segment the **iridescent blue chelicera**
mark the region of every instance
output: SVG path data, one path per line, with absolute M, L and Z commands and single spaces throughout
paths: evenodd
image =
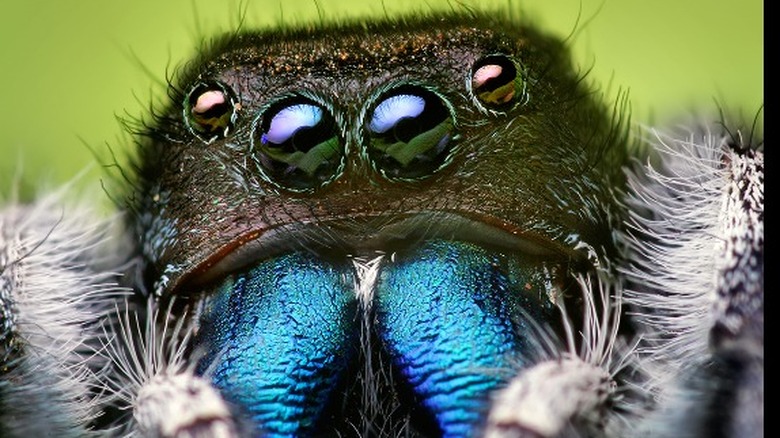
M 360 360 L 359 347 L 364 310 L 373 309 L 374 333 L 380 341 L 379 346 L 400 373 L 405 387 L 411 389 L 414 401 L 436 425 L 443 437 L 471 437 L 480 428 L 492 395 L 533 358 L 532 341 L 535 335 L 526 316 L 546 322 L 550 308 L 541 302 L 547 278 L 537 266 L 521 257 L 459 241 L 432 240 L 404 249 L 382 265 L 370 306 L 357 305 L 354 268 L 347 260 L 338 262 L 307 253 L 293 253 L 267 260 L 226 280 L 205 302 L 201 320 L 199 345 L 207 351 L 198 371 L 210 377 L 228 401 L 246 414 L 266 437 L 316 436 L 327 425 L 326 412 L 360 411 L 362 407 L 334 407 L 331 403 L 360 403 L 342 394 L 351 365 Z
M 207 302 L 201 320 L 200 343 L 208 351 L 200 366 L 200 372 L 210 376 L 227 400 L 244 410 L 266 437 L 308 436 L 332 394 L 348 361 L 356 329 L 356 303 L 351 275 L 348 269 L 339 269 L 307 253 L 293 253 L 263 262 L 245 273 L 235 275 L 225 281 Z
M 512 298 L 522 291 L 498 256 L 470 243 L 441 241 L 431 241 L 405 254 L 382 270 L 376 297 L 378 331 L 395 363 L 437 422 L 444 437 L 472 437 L 485 415 L 491 392 L 505 384 L 508 370 L 516 370 L 529 350 L 523 337 L 529 334 L 520 313 L 518 301 Z

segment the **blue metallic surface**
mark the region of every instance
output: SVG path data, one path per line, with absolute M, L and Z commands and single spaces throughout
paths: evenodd
M 490 392 L 505 384 L 507 370 L 517 368 L 526 349 L 522 337 L 519 313 L 511 294 L 519 291 L 517 283 L 501 268 L 499 257 L 470 243 L 431 241 L 407 254 L 382 270 L 376 298 L 378 330 L 397 366 L 435 418 L 445 437 L 471 437 L 485 412 Z
M 545 305 L 541 305 L 547 277 L 539 267 L 517 255 L 506 255 L 471 243 L 434 240 L 401 252 L 381 266 L 373 298 L 375 333 L 405 383 L 445 437 L 471 437 L 481 425 L 492 392 L 502 387 L 532 356 L 528 339 L 533 337 L 525 313 L 544 322 Z M 358 358 L 355 347 L 361 338 L 359 309 L 354 289 L 354 268 L 348 263 L 338 264 L 307 253 L 293 253 L 263 262 L 248 271 L 231 276 L 207 299 L 201 322 L 199 344 L 207 351 L 198 371 L 210 376 L 225 398 L 245 412 L 267 437 L 311 436 L 321 426 L 330 403 L 340 399 L 346 370 Z
M 247 272 L 233 276 L 223 283 L 206 306 L 200 331 L 204 336 L 199 343 L 208 349 L 199 371 L 209 374 L 227 399 L 244 409 L 266 436 L 280 437 L 305 435 L 317 420 L 349 359 L 352 338 L 355 334 L 356 303 L 352 285 L 354 281 L 346 268 L 339 270 L 309 254 L 294 253 L 264 262 Z

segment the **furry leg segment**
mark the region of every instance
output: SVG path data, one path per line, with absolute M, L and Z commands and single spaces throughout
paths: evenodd
M 102 411 L 103 394 L 100 390 L 100 381 L 107 371 L 107 361 L 98 353 L 104 338 L 101 326 L 112 311 L 114 303 L 129 291 L 118 286 L 119 268 L 127 259 L 113 220 L 102 218 L 85 204 L 70 203 L 64 200 L 67 186 L 28 205 L 11 204 L 0 210 L 0 436 L 43 436 L 82 437 L 95 435 L 90 427 Z
M 717 134 L 707 127 L 678 134 L 656 134 L 652 142 L 660 157 L 660 166 L 648 165 L 629 174 L 631 189 L 627 202 L 634 213 L 626 238 L 632 262 L 625 272 L 631 284 L 625 298 L 642 330 L 638 356 L 642 371 L 649 377 L 644 389 L 655 398 L 655 409 L 644 418 L 642 430 L 651 436 L 672 437 L 726 436 L 763 437 L 764 327 L 763 304 L 763 181 L 764 173 L 763 148 L 744 143 L 741 135 Z

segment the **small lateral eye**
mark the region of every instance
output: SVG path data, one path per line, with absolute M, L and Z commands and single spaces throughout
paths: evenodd
M 505 55 L 490 55 L 476 62 L 472 69 L 470 86 L 474 97 L 484 108 L 491 110 L 507 110 L 524 97 L 525 82 L 515 62 Z
M 204 82 L 196 85 L 189 94 L 186 99 L 184 111 L 184 117 L 190 130 L 203 141 L 210 142 L 217 138 L 225 137 L 234 126 L 238 117 L 239 103 L 227 86 L 217 82 Z
M 456 138 L 455 121 L 451 108 L 442 97 L 427 88 L 415 85 L 402 85 L 381 96 L 367 121 L 367 131 L 366 152 L 374 167 L 387 178 L 403 180 L 415 180 L 429 176 L 449 162 Z
M 282 187 L 294 191 L 308 191 L 326 184 L 338 176 L 344 163 L 345 152 L 337 124 L 333 115 L 324 105 L 302 96 L 293 96 L 273 104 L 262 112 L 253 129 L 252 141 L 253 145 L 253 157 L 269 181 Z

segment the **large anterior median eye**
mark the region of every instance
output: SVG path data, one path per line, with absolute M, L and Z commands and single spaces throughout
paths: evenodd
M 325 106 L 302 96 L 293 96 L 273 104 L 263 111 L 254 126 L 252 140 L 254 157 L 265 177 L 274 184 L 293 191 L 307 191 L 326 184 L 337 177 L 343 166 L 345 153 L 335 118 Z
M 393 179 L 413 180 L 429 176 L 444 166 L 450 160 L 455 138 L 455 121 L 451 107 L 441 96 L 424 87 L 412 85 L 405 85 L 396 88 L 381 96 L 367 120 L 367 138 L 366 152 L 374 167 L 387 177 Z

